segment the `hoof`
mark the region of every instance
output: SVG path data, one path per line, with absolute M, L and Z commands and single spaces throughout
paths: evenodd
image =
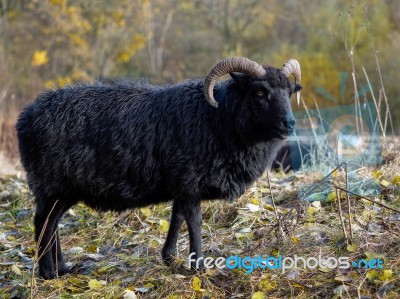
M 174 264 L 176 259 L 176 248 L 164 248 L 162 251 L 162 257 L 163 261 L 166 265 L 170 266 Z
M 46 270 L 48 269 L 44 270 L 41 270 L 40 268 L 39 273 L 39 274 L 43 279 L 48 280 L 56 278 L 57 276 L 55 272 L 56 271 Z
M 197 272 L 201 271 L 205 269 L 203 260 L 199 260 L 198 262 L 192 262 L 190 265 L 190 270 L 196 272 Z
M 62 276 L 71 272 L 73 270 L 64 265 L 61 266 L 59 266 L 58 271 L 58 275 L 61 276 Z
M 63 264 L 64 265 L 59 265 L 57 273 L 54 271 L 47 269 L 39 269 L 39 274 L 43 279 L 48 280 L 53 279 L 71 272 L 71 269 L 66 266 Z
M 174 264 L 175 264 L 175 262 L 176 260 L 174 255 L 163 255 L 162 257 L 163 261 L 166 265 L 170 266 Z

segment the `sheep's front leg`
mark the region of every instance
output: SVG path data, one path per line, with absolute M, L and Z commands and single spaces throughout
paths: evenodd
M 183 206 L 178 200 L 174 200 L 172 212 L 168 234 L 162 252 L 162 257 L 164 262 L 169 265 L 173 262 L 176 255 L 176 245 L 178 238 L 181 225 L 184 219 L 184 216 L 182 206 Z
M 202 218 L 200 200 L 194 200 L 196 201 L 187 202 L 185 203 L 184 214 L 187 224 L 189 232 L 190 248 L 190 252 L 189 252 L 191 260 L 191 268 L 203 267 L 202 259 L 201 242 Z
M 202 258 L 201 245 L 202 212 L 201 211 L 200 200 L 186 201 L 174 200 L 170 226 L 165 244 L 162 251 L 162 257 L 165 263 L 170 264 L 173 262 L 176 255 L 176 245 L 181 225 L 184 219 L 186 220 L 189 232 L 190 248 L 190 257 L 192 261 L 192 268 L 197 266 L 202 267 L 202 260 L 196 263 L 197 259 Z

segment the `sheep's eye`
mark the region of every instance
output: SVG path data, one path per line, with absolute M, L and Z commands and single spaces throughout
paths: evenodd
M 264 92 L 262 91 L 258 91 L 257 94 L 257 96 L 262 97 L 264 96 Z

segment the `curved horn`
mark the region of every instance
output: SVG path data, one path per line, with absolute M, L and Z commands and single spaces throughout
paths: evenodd
M 281 69 L 281 70 L 288 78 L 292 73 L 294 76 L 296 85 L 301 83 L 301 70 L 300 65 L 298 61 L 294 59 L 290 59 L 285 63 Z M 297 100 L 299 106 L 300 100 L 300 92 L 298 92 L 297 95 Z
M 214 86 L 218 79 L 220 77 L 228 73 L 234 72 L 238 72 L 245 73 L 254 78 L 263 76 L 267 73 L 264 68 L 259 64 L 247 58 L 243 57 L 230 57 L 232 58 L 227 58 L 221 61 L 214 66 L 207 76 L 204 82 L 204 94 L 208 103 L 215 108 L 218 108 L 218 104 L 214 98 L 213 94 L 213 90 Z

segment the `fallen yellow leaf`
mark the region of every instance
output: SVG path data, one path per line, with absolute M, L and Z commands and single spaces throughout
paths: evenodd
M 368 278 L 370 280 L 374 279 L 377 275 L 379 273 L 375 270 L 371 270 L 366 273 L 366 278 Z
M 260 291 L 258 292 L 253 293 L 252 297 L 250 298 L 255 299 L 264 299 L 265 297 L 265 293 Z
M 352 244 L 347 245 L 347 250 L 350 252 L 355 252 L 357 250 L 358 246 L 358 245 L 354 243 Z
M 277 282 L 270 279 L 270 277 L 267 277 L 260 281 L 258 285 L 260 290 L 266 291 L 270 291 L 274 290 L 277 286 Z M 262 293 L 261 291 L 260 293 Z
M 88 283 L 89 288 L 93 290 L 100 289 L 103 285 L 103 283 L 95 279 L 91 279 Z
M 299 239 L 297 237 L 293 236 L 291 238 L 292 242 L 296 244 L 299 243 Z
M 193 290 L 196 291 L 200 291 L 201 287 L 201 282 L 200 278 L 199 278 L 196 276 L 194 276 L 192 283 Z
M 143 215 L 147 217 L 151 214 L 151 210 L 148 208 L 141 208 L 140 210 L 143 214 Z
M 329 193 L 326 199 L 328 202 L 336 201 L 336 192 L 332 191 L 333 192 Z
M 382 172 L 377 170 L 373 170 L 371 173 L 373 177 L 377 178 L 375 179 L 379 179 L 383 176 Z
M 382 180 L 380 183 L 382 186 L 387 187 L 390 185 L 390 182 L 386 181 L 387 180 Z
M 307 209 L 307 214 L 312 215 L 314 215 L 318 210 L 318 209 L 312 206 L 309 206 Z
M 161 219 L 159 224 L 160 226 L 160 231 L 163 233 L 167 233 L 169 228 L 169 222 L 167 220 Z
M 393 274 L 393 271 L 389 269 L 387 270 L 383 270 L 383 272 L 378 276 L 379 280 L 383 281 L 387 281 L 391 279 Z
M 23 275 L 22 274 L 20 269 L 15 264 L 11 266 L 11 271 L 15 274 L 19 276 Z

